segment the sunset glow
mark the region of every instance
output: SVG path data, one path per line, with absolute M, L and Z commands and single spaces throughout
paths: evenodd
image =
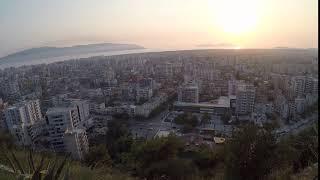
M 218 24 L 219 28 L 221 28 L 226 32 L 240 35 L 240 34 L 248 32 L 253 31 L 257 23 L 259 17 L 258 12 L 258 7 L 259 9 L 257 2 L 259 1 L 251 0 L 246 0 L 242 1 L 236 0 L 226 0 L 224 1 L 217 1 L 214 8 L 214 17 Z
M 197 48 L 199 44 L 211 44 L 210 48 L 232 48 L 240 46 L 242 48 L 271 48 L 279 46 L 302 48 L 312 48 L 317 47 L 318 40 L 318 0 L 312 0 L 186 0 L 110 0 L 106 1 L 92 0 L 62 0 L 48 1 L 32 0 L 28 1 L 6 0 L 0 2 L 0 22 L 1 26 L 0 41 L 0 57 L 22 49 L 43 46 L 68 46 L 78 44 L 84 44 L 108 42 L 119 43 L 135 43 L 148 48 L 163 49 L 192 49 Z

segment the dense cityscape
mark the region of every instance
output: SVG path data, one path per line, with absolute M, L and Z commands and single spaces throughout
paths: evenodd
M 222 147 L 237 136 L 237 131 L 242 127 L 249 124 L 264 128 L 270 124 L 274 126 L 272 132 L 278 140 L 297 134 L 318 122 L 318 56 L 316 51 L 311 49 L 236 49 L 234 50 L 198 50 L 178 51 L 91 57 L 47 64 L 43 64 L 4 69 L 0 71 L 0 125 L 2 131 L 10 134 L 18 147 L 28 147 L 37 152 L 54 152 L 62 155 L 70 153 L 73 160 L 85 161 L 87 155 L 95 145 L 108 141 L 108 133 L 114 131 L 115 122 L 119 122 L 128 129 L 131 138 L 135 141 L 147 141 L 159 138 L 167 138 L 173 136 L 182 141 L 184 150 L 190 150 L 205 146 L 212 150 Z M 108 149 L 110 156 L 114 159 L 112 150 Z

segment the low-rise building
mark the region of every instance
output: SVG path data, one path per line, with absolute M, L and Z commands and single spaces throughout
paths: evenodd
M 179 102 L 179 101 L 174 103 L 174 110 L 176 111 L 180 111 L 196 113 L 205 113 L 212 114 L 221 115 L 228 111 L 230 108 L 230 98 L 225 96 L 221 96 L 218 100 L 213 103 L 195 103 Z
M 160 106 L 160 105 L 166 101 L 167 101 L 167 96 L 166 94 L 162 94 L 160 95 L 155 97 L 151 99 L 145 103 L 141 105 L 137 105 L 135 109 L 135 112 L 136 116 L 149 117 L 150 113 L 155 109 Z
M 178 88 L 178 101 L 181 102 L 198 103 L 199 101 L 199 89 L 197 85 L 195 84 L 187 84 Z

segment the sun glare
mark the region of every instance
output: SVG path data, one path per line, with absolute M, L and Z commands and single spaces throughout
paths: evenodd
M 241 34 L 246 33 L 253 30 L 255 27 L 257 23 L 258 19 L 258 5 L 256 0 L 245 0 L 241 1 L 237 0 L 214 0 L 212 5 L 214 10 L 214 17 L 217 24 L 222 30 L 228 33 L 237 34 Z

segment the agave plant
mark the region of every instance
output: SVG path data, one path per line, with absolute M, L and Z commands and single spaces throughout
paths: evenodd
M 67 162 L 69 155 L 65 156 L 63 160 L 59 163 L 57 156 L 56 155 L 54 161 L 49 161 L 46 168 L 44 167 L 45 165 L 45 158 L 44 154 L 41 155 L 41 159 L 39 163 L 36 163 L 35 159 L 33 156 L 33 151 L 30 149 L 29 151 L 25 151 L 26 155 L 27 165 L 22 165 L 26 163 L 19 162 L 21 161 L 17 158 L 17 157 L 14 152 L 7 149 L 3 149 L 3 155 L 7 162 L 8 162 L 8 166 L 2 165 L 0 165 L 0 169 L 15 175 L 17 179 L 22 180 L 57 180 L 61 179 L 68 180 L 69 178 L 69 168 L 66 169 L 64 174 L 63 176 L 61 175 L 64 168 Z

